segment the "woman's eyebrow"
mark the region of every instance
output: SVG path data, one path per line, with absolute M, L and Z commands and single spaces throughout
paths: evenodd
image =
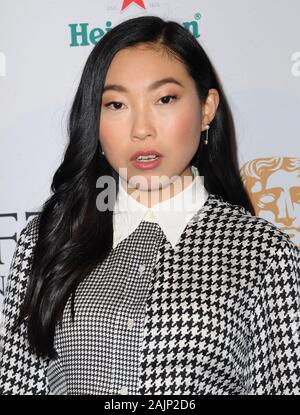
M 172 77 L 168 77 L 156 81 L 151 84 L 148 88 L 149 92 L 150 91 L 154 90 L 167 83 L 173 83 L 180 86 L 180 87 L 184 88 L 183 84 L 179 81 Z M 130 92 L 124 86 L 116 84 L 109 84 L 103 87 L 103 93 L 109 90 L 127 93 Z

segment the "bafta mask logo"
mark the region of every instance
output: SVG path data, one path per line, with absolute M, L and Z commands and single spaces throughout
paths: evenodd
M 285 232 L 298 247 L 300 249 L 300 158 L 279 157 L 277 158 L 260 158 L 249 161 L 242 166 L 241 171 L 241 177 L 251 199 L 256 215 L 265 219 L 275 224 L 281 231 Z

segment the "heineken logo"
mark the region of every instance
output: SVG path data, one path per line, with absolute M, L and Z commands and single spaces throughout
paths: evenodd
M 94 45 L 109 31 L 111 30 L 113 26 L 112 21 L 107 20 L 102 27 L 93 27 L 87 22 L 77 23 L 73 23 L 69 24 L 70 42 L 70 47 L 78 47 Z M 183 26 L 191 32 L 196 39 L 200 37 L 199 23 L 201 15 L 202 14 L 196 13 L 193 20 L 189 21 L 183 22 Z M 124 0 L 125 6 L 129 4 L 127 0 L 127 4 Z M 143 1 L 139 2 L 143 4 Z

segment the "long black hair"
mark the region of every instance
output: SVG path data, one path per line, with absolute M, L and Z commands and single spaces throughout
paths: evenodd
M 178 23 L 173 21 L 167 21 L 155 16 L 143 16 L 125 21 L 111 29 L 95 46 L 87 59 L 69 116 L 68 125 L 69 142 L 65 151 L 63 160 L 54 175 L 51 186 L 52 195 L 43 204 L 39 219 L 39 236 L 34 249 L 31 273 L 26 294 L 17 324 L 26 321 L 30 346 L 39 356 L 55 357 L 54 338 L 56 324 L 62 321 L 62 316 L 67 300 L 71 295 L 71 311 L 74 318 L 74 294 L 77 286 L 91 271 L 94 267 L 106 258 L 113 246 L 113 213 L 111 208 L 100 212 L 96 205 L 96 199 L 99 193 L 96 183 L 99 176 L 111 176 L 117 182 L 118 175 L 101 153 L 99 134 L 100 111 L 103 87 L 108 69 L 116 53 L 120 50 L 142 44 L 161 48 L 181 61 L 185 66 L 189 74 L 194 80 L 201 103 L 205 102 L 209 89 L 214 88 L 219 91 L 220 101 L 216 114 L 210 125 L 208 145 L 203 144 L 202 138 L 191 163 L 198 168 L 208 192 L 222 196 L 228 202 L 242 206 L 254 215 L 254 210 L 241 180 L 236 155 L 234 126 L 232 116 L 220 82 L 208 57 L 199 43 L 189 31 Z

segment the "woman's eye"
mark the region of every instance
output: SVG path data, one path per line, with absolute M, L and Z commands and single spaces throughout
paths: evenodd
M 109 107 L 108 108 L 113 104 L 122 105 L 122 103 L 114 101 L 112 102 L 111 102 L 105 105 L 105 107 Z M 115 108 L 115 110 L 121 109 L 119 108 Z
M 169 96 L 165 96 L 159 99 L 162 100 L 166 98 L 171 98 L 175 100 L 177 99 L 177 96 L 176 95 L 172 96 L 173 95 L 167 95 Z M 164 103 L 168 103 L 170 102 L 166 102 Z
M 113 109 L 113 110 L 117 111 L 122 108 L 122 104 L 121 102 L 113 101 L 106 104 L 105 107 L 110 108 L 112 104 L 114 106 Z M 174 100 L 178 99 L 176 95 L 167 95 L 169 96 L 164 96 L 159 100 L 164 100 L 164 104 L 167 104 L 171 102 L 169 102 L 165 102 L 165 99 L 167 99 L 167 101 L 169 101 L 170 98 Z

